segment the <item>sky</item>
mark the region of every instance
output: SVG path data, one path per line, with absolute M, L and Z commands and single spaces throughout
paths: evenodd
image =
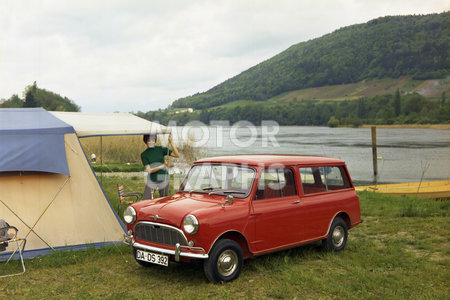
M 36 81 L 38 87 L 57 93 L 74 101 L 85 112 L 143 112 L 167 108 L 174 100 L 208 90 L 216 85 L 277 54 L 295 44 L 319 37 L 345 26 L 362 23 L 382 16 L 439 13 L 450 10 L 450 0 L 217 0 L 63 0 L 0 0 L 0 99 L 9 99 L 14 93 L 22 98 L 25 87 Z

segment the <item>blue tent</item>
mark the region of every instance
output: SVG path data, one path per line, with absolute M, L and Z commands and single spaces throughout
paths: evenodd
M 114 243 L 120 242 L 125 231 L 125 227 L 107 199 L 88 161 L 73 127 L 51 113 L 41 108 L 18 108 L 16 109 L 0 109 L 0 218 L 19 229 L 19 237 L 27 239 L 24 257 L 32 257 L 60 249 L 84 249 L 90 246 L 98 247 Z M 0 262 L 14 256 L 18 258 L 12 242 L 0 255 Z
M 64 142 L 64 134 L 69 133 L 75 133 L 73 127 L 60 120 L 42 108 L 12 108 L 8 109 L 0 109 L 0 172 L 11 171 L 34 171 L 55 173 L 69 175 Z
M 24 256 L 31 257 L 60 249 L 83 249 L 89 246 L 98 247 L 121 241 L 126 228 L 106 197 L 90 165 L 78 137 L 131 134 L 135 135 L 155 133 L 161 134 L 168 133 L 170 129 L 130 114 L 98 114 L 74 112 L 48 112 L 41 108 L 18 108 L 16 109 L 0 109 L 0 218 L 19 229 L 19 237 L 25 237 L 27 241 Z M 0 261 L 12 254 L 11 244 L 8 249 L 0 253 Z

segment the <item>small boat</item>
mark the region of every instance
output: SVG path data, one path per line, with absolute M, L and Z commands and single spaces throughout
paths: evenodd
M 361 191 L 365 190 L 378 192 L 391 195 L 404 196 L 414 196 L 428 198 L 450 198 L 450 181 L 435 181 L 431 182 L 420 182 L 410 183 L 390 184 L 386 184 L 367 186 L 359 186 L 355 187 L 356 191 Z

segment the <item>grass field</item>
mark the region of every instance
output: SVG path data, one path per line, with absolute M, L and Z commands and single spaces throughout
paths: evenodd
M 299 90 L 288 92 L 268 100 L 277 102 L 307 99 L 322 100 L 351 100 L 358 99 L 362 97 L 373 97 L 377 95 L 394 94 L 397 89 L 403 92 L 419 92 L 423 94 L 428 98 L 439 98 L 444 91 L 448 92 L 450 80 L 446 79 L 436 80 L 414 80 L 409 77 L 402 77 L 395 79 L 379 79 L 367 80 L 356 83 L 326 86 Z
M 91 299 L 95 298 L 122 299 L 203 299 L 207 298 L 222 299 L 236 298 L 253 299 L 447 299 L 450 292 L 450 235 L 449 200 L 440 201 L 411 198 L 400 198 L 367 192 L 359 193 L 364 223 L 349 231 L 349 240 L 345 251 L 336 254 L 322 251 L 318 243 L 287 250 L 245 261 L 242 275 L 235 281 L 227 284 L 217 285 L 207 283 L 201 264 L 171 264 L 168 268 L 158 267 L 143 268 L 135 262 L 130 250 L 125 244 L 102 249 L 74 252 L 59 252 L 55 254 L 26 261 L 27 272 L 20 276 L 0 279 L 0 299 Z M 0 263 L 0 273 L 18 269 L 17 263 Z

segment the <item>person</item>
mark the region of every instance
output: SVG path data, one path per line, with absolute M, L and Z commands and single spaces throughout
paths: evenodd
M 179 157 L 178 149 L 173 145 L 172 138 L 172 134 L 168 136 L 169 145 L 172 149 L 172 150 L 166 147 L 156 145 L 157 139 L 157 135 L 144 135 L 143 140 L 147 147 L 145 151 L 141 153 L 141 159 L 147 173 L 147 180 L 144 192 L 143 199 L 149 199 L 153 198 L 153 192 L 158 188 L 160 197 L 168 195 L 169 185 L 168 162 L 168 156 Z

